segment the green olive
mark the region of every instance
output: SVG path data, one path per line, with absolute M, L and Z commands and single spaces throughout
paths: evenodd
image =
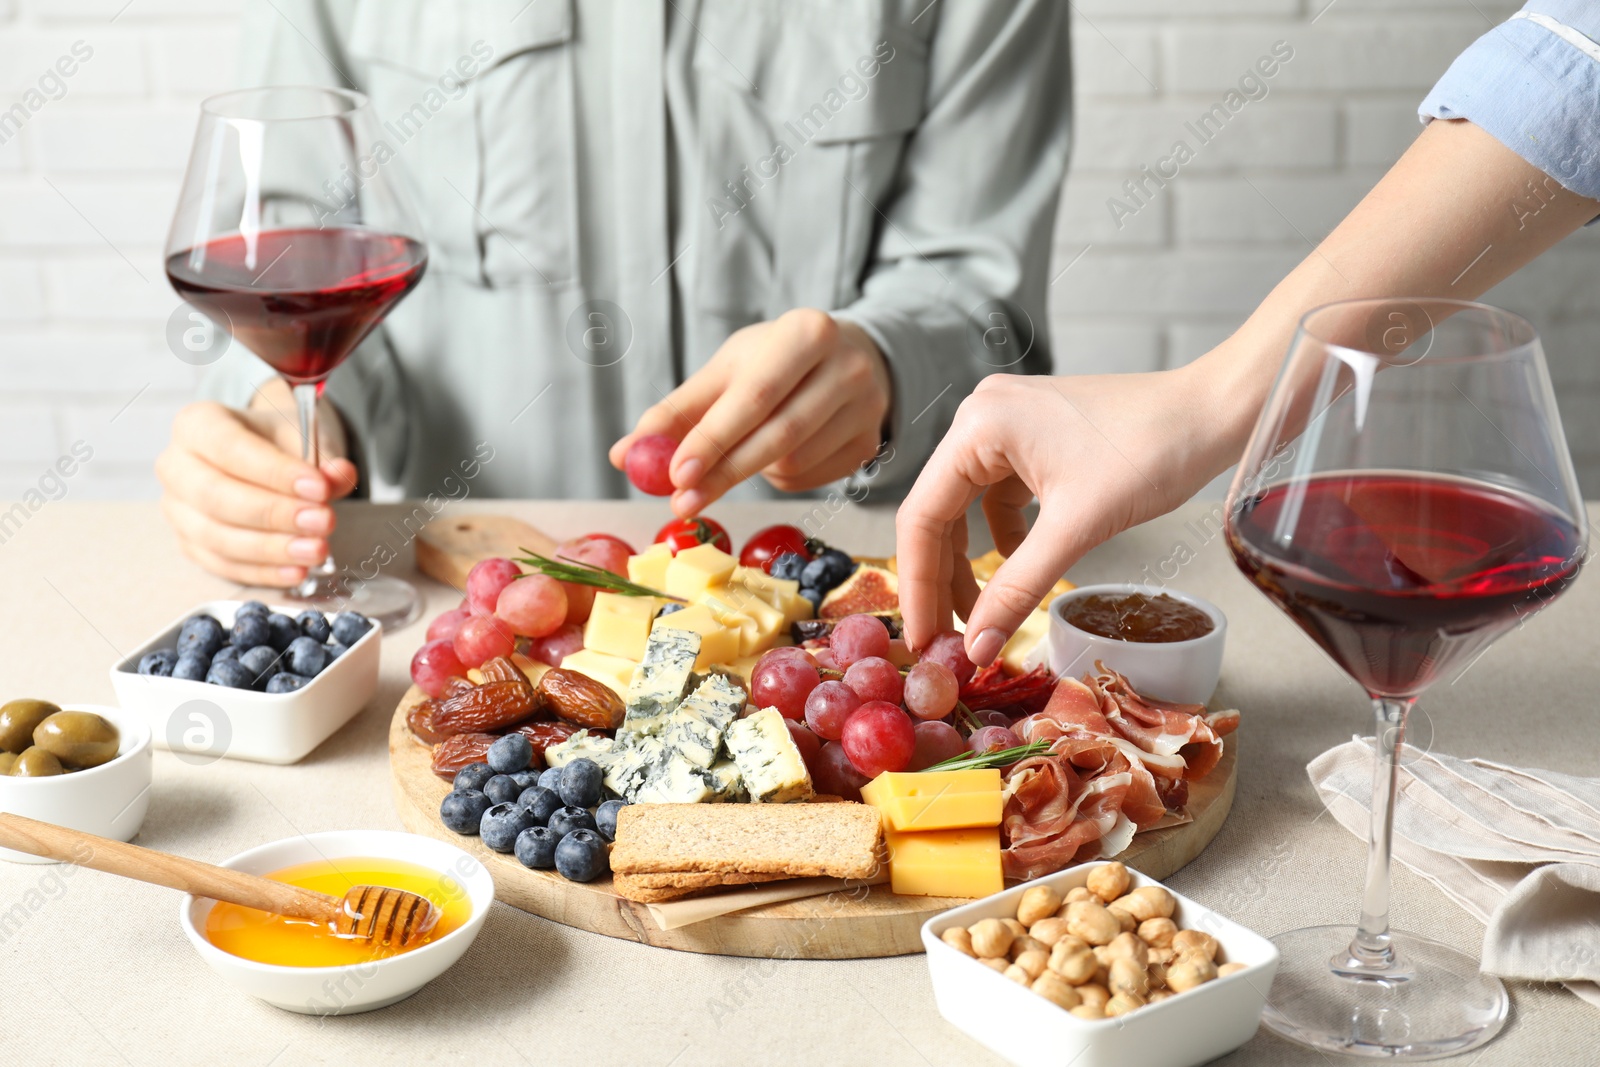
M 16 758 L 8 774 L 13 777 L 38 777 L 59 775 L 67 772 L 55 755 L 36 746 L 27 749 Z
M 16 754 L 8 752 L 0 752 L 0 776 L 4 776 L 8 775 L 17 758 Z
M 116 727 L 100 715 L 82 711 L 57 711 L 38 725 L 33 734 L 34 745 L 54 755 L 64 765 L 74 768 L 91 768 L 105 763 L 116 757 L 120 739 Z
M 32 699 L 17 699 L 0 706 L 0 749 L 18 755 L 31 745 L 34 731 L 45 719 L 61 710 L 57 705 L 47 701 Z

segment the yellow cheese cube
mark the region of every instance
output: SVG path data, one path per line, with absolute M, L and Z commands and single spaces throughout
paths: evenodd
M 882 773 L 861 789 L 863 800 L 879 809 L 889 829 L 899 831 L 926 831 L 999 825 L 1003 806 L 1001 777 L 999 769 L 976 769 L 972 770 Z
M 641 553 L 629 557 L 627 564 L 628 579 L 633 582 L 660 591 L 665 591 L 667 567 L 673 557 L 669 545 L 657 542 Z
M 717 605 L 728 605 L 727 609 L 751 620 L 753 625 L 741 625 L 741 655 L 751 655 L 771 648 L 779 637 L 787 632 L 787 620 L 783 612 L 749 589 L 736 582 L 712 588 L 701 601 L 710 604 L 714 612 L 723 611 Z
M 738 561 L 712 544 L 701 544 L 678 552 L 667 565 L 665 572 L 666 593 L 694 602 L 711 587 L 724 584 L 732 574 Z
M 726 627 L 738 635 L 738 655 L 749 655 L 758 638 L 755 620 L 718 597 L 715 592 L 709 592 L 701 596 L 699 603 L 709 609 L 714 617 Z M 718 587 L 719 590 L 727 587 Z
M 605 684 L 620 696 L 625 696 L 629 688 L 637 663 L 630 659 L 605 653 L 593 649 L 585 648 L 569 654 L 563 660 L 561 666 L 585 675 Z
M 726 627 L 705 604 L 695 604 L 670 614 L 658 616 L 653 628 L 665 627 L 690 630 L 701 634 L 701 648 L 694 669 L 701 672 L 714 663 L 725 663 L 739 656 L 739 631 Z
M 999 657 L 1005 668 L 1015 674 L 1027 671 L 1026 660 L 1047 636 L 1049 625 L 1049 615 L 1047 611 L 1035 609 L 1024 620 L 1004 646 Z
M 789 598 L 798 596 L 799 584 L 798 580 L 774 578 L 758 567 L 737 566 L 729 583 L 742 586 L 775 607 L 782 608 Z
M 980 897 L 1000 892 L 1004 887 L 998 826 L 906 833 L 886 830 L 892 892 L 902 895 Z
M 584 646 L 596 651 L 626 658 L 635 662 L 642 660 L 653 619 L 664 602 L 660 598 L 631 596 L 598 590 L 594 596 L 593 607 L 584 629 Z

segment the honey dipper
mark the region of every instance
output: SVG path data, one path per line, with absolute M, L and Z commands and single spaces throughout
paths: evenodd
M 382 946 L 409 949 L 422 943 L 439 921 L 440 910 L 423 896 L 403 890 L 378 886 L 354 886 L 340 898 L 237 871 L 7 813 L 0 813 L 0 846 L 59 861 L 284 916 L 320 921 L 329 925 L 337 935 Z

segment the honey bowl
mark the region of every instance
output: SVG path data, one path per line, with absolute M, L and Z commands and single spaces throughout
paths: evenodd
M 449 844 L 406 833 L 355 830 L 316 833 L 263 845 L 222 862 L 221 866 L 276 878 L 339 897 L 354 884 L 388 885 L 425 895 L 442 911 L 439 925 L 426 943 L 404 952 L 347 942 L 312 924 L 186 895 L 179 907 L 180 926 L 203 960 L 224 980 L 247 993 L 285 1010 L 318 1016 L 350 1014 L 382 1008 L 410 996 L 455 963 L 479 934 L 493 899 L 493 879 L 477 859 Z

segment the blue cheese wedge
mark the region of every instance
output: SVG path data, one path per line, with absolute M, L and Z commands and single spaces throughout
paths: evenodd
M 736 764 L 729 758 L 717 762 L 704 772 L 710 781 L 713 794 L 711 800 L 717 802 L 742 802 L 748 799 L 742 777 Z
M 813 794 L 813 786 L 800 753 L 776 708 L 767 708 L 731 723 L 725 734 L 725 744 L 752 801 L 781 803 L 809 799 Z
M 745 691 L 725 676 L 713 674 L 704 677 L 695 690 L 684 699 L 662 727 L 660 735 L 670 751 L 679 754 L 700 768 L 709 768 L 716 760 L 722 748 L 722 736 L 727 727 L 737 719 L 745 704 Z
M 642 661 L 635 672 L 626 697 L 626 716 L 618 734 L 633 736 L 658 735 L 689 689 L 695 661 L 700 652 L 701 634 L 688 630 L 662 626 L 651 631 Z
M 636 803 L 702 803 L 714 799 L 713 783 L 706 771 L 679 755 L 673 754 L 658 768 L 656 774 L 637 790 Z
M 549 767 L 560 768 L 580 757 L 589 758 L 605 769 L 615 756 L 616 743 L 612 737 L 601 735 L 592 735 L 586 730 L 579 730 L 562 743 L 549 746 L 544 753 L 545 762 Z
M 656 773 L 667 757 L 666 748 L 661 739 L 653 737 L 642 737 L 620 746 L 605 768 L 604 784 L 614 792 L 631 801 L 635 800 L 638 790 Z

